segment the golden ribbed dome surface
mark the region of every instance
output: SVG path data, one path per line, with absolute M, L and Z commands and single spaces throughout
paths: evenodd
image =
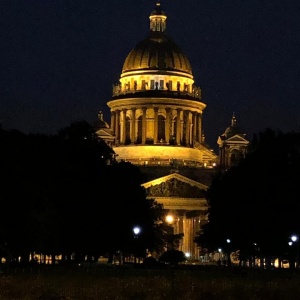
M 155 32 L 151 32 L 148 38 L 144 39 L 133 48 L 126 58 L 123 66 L 122 73 L 133 71 L 144 70 L 142 71 L 151 70 L 178 71 L 186 73 L 192 75 L 192 70 L 190 62 L 186 56 L 178 46 L 175 42 L 166 35 L 161 33 Z

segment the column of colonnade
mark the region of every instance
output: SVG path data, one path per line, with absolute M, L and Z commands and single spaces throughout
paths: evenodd
M 131 143 L 134 144 L 136 137 L 135 138 L 135 133 L 136 117 L 136 108 L 132 108 L 131 111 L 132 114 L 131 119 L 131 124 L 130 128 L 131 130 L 130 135 Z
M 197 234 L 201 229 L 201 224 L 202 214 L 199 210 L 199 214 L 193 217 L 188 217 L 189 210 L 175 210 L 171 212 L 174 214 L 173 231 L 174 234 L 178 234 L 183 233 L 183 237 L 180 242 L 178 250 L 182 251 L 185 253 L 190 253 L 192 259 L 199 259 L 199 248 L 197 244 L 194 240 Z
M 197 141 L 197 123 L 198 125 L 197 120 L 197 113 L 195 112 L 193 112 L 192 117 L 193 118 L 192 125 L 193 123 L 192 130 L 192 141 Z
M 185 213 L 183 216 L 182 220 L 183 232 L 184 235 L 180 245 L 181 251 L 185 252 L 189 252 L 192 258 L 195 259 L 199 259 L 199 249 L 198 245 L 194 241 L 195 238 L 197 234 L 200 230 L 201 229 L 200 224 L 201 217 L 199 216 L 188 218 Z
M 158 107 L 155 107 L 154 110 L 154 140 L 153 138 L 154 144 L 157 144 L 158 136 L 157 132 L 158 134 Z
M 176 110 L 176 135 L 175 140 L 177 145 L 181 145 L 182 138 L 185 137 L 184 141 L 187 146 L 193 145 L 195 141 L 202 143 L 202 113 L 193 112 L 179 108 L 175 109 L 169 108 L 165 108 L 166 115 L 165 122 L 165 135 L 166 141 L 169 141 L 171 136 L 171 130 L 173 111 Z M 111 111 L 111 129 L 116 138 L 116 144 L 125 144 L 127 133 L 130 137 L 132 145 L 136 140 L 136 112 L 137 108 L 126 108 L 126 109 Z M 147 111 L 147 107 L 142 107 L 142 144 L 146 144 L 147 119 L 146 115 Z M 155 145 L 158 141 L 158 111 L 159 107 L 154 107 L 154 134 L 153 139 Z M 130 114 L 130 132 L 126 133 L 126 117 L 128 111 Z
M 146 112 L 147 110 L 144 106 L 142 109 L 142 114 L 143 112 L 142 117 L 142 144 L 144 145 L 146 142 Z

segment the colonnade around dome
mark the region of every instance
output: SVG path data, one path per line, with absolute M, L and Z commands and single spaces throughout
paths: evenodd
M 189 147 L 193 147 L 195 142 L 202 143 L 202 110 L 190 107 L 180 108 L 167 104 L 168 100 L 161 100 L 164 104 L 158 105 L 152 104 L 148 106 L 146 102 L 142 100 L 143 106 L 133 106 L 127 105 L 111 111 L 111 128 L 116 139 L 116 146 L 121 145 L 137 144 L 144 145 L 179 145 Z

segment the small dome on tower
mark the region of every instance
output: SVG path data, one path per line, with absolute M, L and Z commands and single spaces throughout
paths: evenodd
M 103 115 L 102 111 L 99 111 L 98 114 L 98 120 L 95 124 L 95 126 L 94 126 L 96 130 L 102 129 L 105 128 L 109 128 L 109 127 L 108 123 L 104 121 L 103 116 Z
M 224 133 L 224 134 L 226 138 L 230 138 L 232 136 L 237 135 L 241 135 L 245 136 L 244 135 L 240 129 L 237 125 L 236 116 L 235 118 L 234 113 L 231 120 L 231 125 L 228 127 L 226 129 Z

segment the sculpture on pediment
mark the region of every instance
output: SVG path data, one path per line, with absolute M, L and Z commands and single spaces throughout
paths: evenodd
M 157 185 L 152 186 L 147 189 L 148 196 L 161 197 L 175 197 L 196 198 L 201 198 L 205 197 L 205 191 L 200 189 L 185 182 L 180 181 L 174 178 L 170 180 Z

